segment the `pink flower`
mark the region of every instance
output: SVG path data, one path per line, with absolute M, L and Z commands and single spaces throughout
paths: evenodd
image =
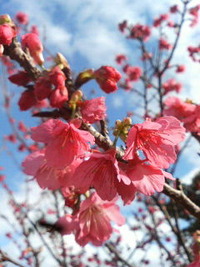
M 172 13 L 176 13 L 180 10 L 179 9 L 178 5 L 174 5 L 170 7 L 170 12 Z
M 68 91 L 66 87 L 65 86 L 65 82 L 66 78 L 64 74 L 59 67 L 55 66 L 50 72 L 46 72 L 45 75 L 38 78 L 34 87 L 34 91 L 36 96 L 38 100 L 42 100 L 46 98 L 49 98 L 51 106 L 61 108 L 63 105 L 68 99 Z
M 2 24 L 4 25 L 0 25 L 0 44 L 5 45 L 10 45 L 12 43 L 12 39 L 16 36 L 16 32 L 11 26 L 7 24 Z
M 195 108 L 194 112 L 189 116 L 188 116 L 183 119 L 184 125 L 184 126 L 188 131 L 200 134 L 200 105 L 196 105 Z
M 32 25 L 31 28 L 30 32 L 35 34 L 39 36 L 39 30 L 37 26 L 36 25 Z
M 17 73 L 10 76 L 8 78 L 11 82 L 18 85 L 19 86 L 25 86 L 32 80 L 31 78 L 26 71 L 18 71 Z
M 83 121 L 87 123 L 92 123 L 90 124 L 97 122 L 97 121 L 105 119 L 106 115 L 106 111 L 105 98 L 103 97 L 99 97 L 94 99 L 84 101 L 80 103 L 79 104 L 80 110 L 82 115 Z
M 42 100 L 50 96 L 51 90 L 52 89 L 52 85 L 50 81 L 49 80 L 48 76 L 42 76 L 38 78 L 35 84 L 34 89 L 35 96 L 36 96 L 38 100 Z
M 68 99 L 68 91 L 66 87 L 61 87 L 63 88 L 57 88 L 51 92 L 49 99 L 50 101 L 50 105 L 53 107 L 61 108 L 63 105 Z
M 34 176 L 34 177 L 37 181 L 39 185 L 42 189 L 46 189 L 47 188 L 51 190 L 55 190 L 61 188 L 62 186 L 66 186 L 67 182 L 67 179 L 64 179 L 65 170 L 61 170 L 53 168 L 48 166 L 45 159 L 44 151 L 36 151 L 26 157 L 26 158 L 22 164 L 23 170 L 26 174 Z
M 127 65 L 126 69 L 125 67 L 125 72 L 128 76 L 130 81 L 134 81 L 135 82 L 139 80 L 142 75 L 142 69 L 139 67 L 135 67 Z
M 189 15 L 190 13 L 193 17 L 192 22 L 190 25 L 191 27 L 195 26 L 198 22 L 199 18 L 199 15 L 200 5 L 196 5 L 198 6 L 194 6 L 194 7 L 189 9 Z
M 120 175 L 119 170 L 118 163 L 115 157 L 115 150 L 110 150 L 104 153 L 97 152 L 93 152 L 90 158 L 79 165 L 75 172 L 72 184 L 82 192 L 86 192 L 90 187 L 94 187 L 98 195 L 104 200 L 112 200 L 116 196 L 117 192 L 117 188 L 116 183 L 121 181 L 126 184 L 130 184 L 130 180 L 125 176 Z
M 121 54 L 119 54 L 118 56 L 117 54 L 115 61 L 116 59 L 116 61 L 120 66 L 125 60 L 126 62 L 127 58 L 125 55 Z
M 16 19 L 19 23 L 24 25 L 28 24 L 29 20 L 29 18 L 27 14 L 23 12 L 18 12 L 16 15 Z
M 178 66 L 177 67 L 176 72 L 178 73 L 186 71 L 185 70 L 185 65 L 180 65 Z
M 146 121 L 140 124 L 135 124 L 131 129 L 128 135 L 126 145 L 127 143 L 127 150 L 126 148 L 124 159 L 127 160 L 134 159 L 139 151 L 142 151 L 146 157 L 152 164 L 161 168 L 168 168 L 170 163 L 173 163 L 176 159 L 175 146 L 184 139 L 185 134 L 185 130 L 177 119 L 173 117 L 161 117 L 154 122 Z
M 137 191 L 146 195 L 151 195 L 155 193 L 155 192 L 159 192 L 163 191 L 163 187 L 165 182 L 165 177 L 166 177 L 173 180 L 174 178 L 169 173 L 165 172 L 159 168 L 156 167 L 143 160 L 143 161 L 136 158 L 136 159 L 129 161 L 128 164 L 122 163 L 120 163 L 120 166 L 126 175 L 130 178 L 133 189 L 132 189 L 134 192 Z
M 159 40 L 159 49 L 162 50 L 170 50 L 172 47 L 172 45 L 166 40 L 162 38 Z
M 102 90 L 107 93 L 110 93 L 115 91 L 119 88 L 117 88 L 117 83 L 121 78 L 121 74 L 114 68 L 110 66 L 102 66 L 101 68 L 97 69 L 94 73 L 94 77 Z
M 185 267 L 199 267 L 200 265 L 200 259 L 196 261 L 194 261 Z
M 165 92 L 165 94 L 171 91 L 176 91 L 178 94 L 182 89 L 182 84 L 177 82 L 175 79 L 170 79 L 166 81 L 163 85 L 164 86 L 162 86 Z
M 193 61 L 197 62 L 198 61 L 199 63 L 198 56 L 200 52 L 200 47 L 198 46 L 199 47 L 194 47 L 190 46 L 188 48 L 190 58 L 191 57 Z
M 68 166 L 77 158 L 85 155 L 90 148 L 89 143 L 94 144 L 94 137 L 89 133 L 85 131 L 77 129 L 74 123 L 65 123 L 57 119 L 50 119 L 41 125 L 37 127 L 32 127 L 32 139 L 38 142 L 44 142 L 47 146 L 45 151 L 45 155 L 47 163 L 50 167 L 59 168 L 63 168 Z
M 133 26 L 130 32 L 130 36 L 129 37 L 133 39 L 137 39 L 141 40 L 146 41 L 148 40 L 151 34 L 151 28 L 150 30 L 149 26 L 138 24 L 134 26 Z
M 162 14 L 162 16 L 161 14 L 159 18 L 158 16 L 158 18 L 154 20 L 153 26 L 156 27 L 162 26 L 160 25 L 165 21 L 169 19 L 169 14 Z
M 28 33 L 22 36 L 22 45 L 24 48 L 28 48 L 30 53 L 34 60 L 36 64 L 42 65 L 44 63 L 44 59 L 42 54 L 43 48 L 43 46 L 40 40 L 39 39 L 38 35 L 34 33 Z
M 49 76 L 50 82 L 57 88 L 61 88 L 65 87 L 65 83 L 66 77 L 62 71 L 57 65 L 56 67 L 55 67 L 50 71 Z
M 125 20 L 121 23 L 119 23 L 118 27 L 121 32 L 124 33 L 124 32 L 127 27 L 127 21 Z
M 118 206 L 113 202 L 107 202 L 100 199 L 96 193 L 93 193 L 92 195 L 81 203 L 80 209 L 78 213 L 74 216 L 67 215 L 63 217 L 58 220 L 57 225 L 62 228 L 61 234 L 69 234 L 74 231 L 76 240 L 81 246 L 84 246 L 91 241 L 94 245 L 98 246 L 102 245 L 105 241 L 109 239 L 113 231 L 113 227 L 111 225 L 110 221 L 113 221 L 119 225 L 124 225 L 125 221 L 124 217 L 120 214 Z
M 165 100 L 164 105 L 165 103 L 164 115 L 171 116 L 173 116 L 182 121 L 183 121 L 183 119 L 193 114 L 195 110 L 196 106 L 194 104 L 187 102 L 182 101 L 180 98 L 176 97 L 169 97 Z
M 25 111 L 34 106 L 37 104 L 37 99 L 36 101 L 35 95 L 33 90 L 25 90 L 22 94 L 18 102 L 18 104 L 20 108 L 20 110 Z

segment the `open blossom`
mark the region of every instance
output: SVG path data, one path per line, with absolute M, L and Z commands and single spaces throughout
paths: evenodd
M 150 30 L 149 26 L 138 24 L 136 25 L 134 25 L 131 29 L 130 34 L 130 38 L 134 39 L 138 39 L 143 41 L 147 41 L 149 38 L 151 34 L 151 30 Z
M 121 78 L 121 74 L 114 68 L 110 66 L 102 66 L 101 68 L 97 69 L 94 73 L 94 77 L 102 90 L 107 93 L 110 93 L 115 91 L 119 88 L 117 88 L 117 83 Z
M 162 86 L 165 92 L 165 94 L 171 91 L 176 91 L 178 94 L 182 89 L 182 84 L 177 82 L 175 79 L 171 79 L 167 80 L 165 83 L 164 82 Z
M 175 146 L 184 139 L 185 135 L 185 130 L 177 119 L 169 116 L 170 117 L 162 117 L 158 119 L 154 122 L 150 121 L 146 121 L 142 123 L 134 125 L 131 129 L 128 135 L 126 145 L 127 143 L 127 150 L 126 148 L 124 159 L 126 160 L 135 159 L 137 151 L 142 151 L 146 157 L 152 164 L 161 168 L 168 168 L 170 163 L 173 163 L 176 159 Z
M 36 64 L 42 65 L 44 63 L 44 59 L 42 54 L 43 48 L 43 46 L 40 40 L 39 39 L 38 35 L 34 33 L 28 33 L 22 36 L 22 45 L 24 48 L 28 48 L 31 56 L 32 56 Z
M 47 188 L 51 190 L 55 190 L 60 188 L 65 185 L 67 181 L 65 181 L 64 176 L 65 171 L 63 170 L 56 169 L 48 166 L 45 159 L 44 151 L 36 151 L 26 157 L 26 158 L 22 164 L 23 169 L 26 174 L 34 176 L 38 183 L 41 188 L 45 189 Z
M 109 239 L 113 231 L 113 227 L 111 225 L 110 221 L 114 221 L 116 223 L 121 226 L 125 223 L 124 217 L 120 214 L 119 207 L 113 202 L 109 202 L 101 200 L 95 192 L 92 195 L 81 203 L 80 209 L 76 215 L 67 215 L 62 217 L 58 220 L 57 225 L 61 227 L 61 232 L 63 235 L 72 233 L 76 233 L 75 234 L 76 241 L 82 246 L 86 246 L 85 245 L 90 242 L 95 245 L 98 246 L 102 245 L 105 241 Z
M 104 153 L 98 152 L 93 152 L 90 158 L 79 165 L 75 172 L 73 181 L 72 182 L 76 189 L 77 187 L 81 192 L 85 192 L 91 187 L 95 188 L 98 195 L 104 200 L 112 200 L 116 196 L 117 192 L 117 182 L 122 182 L 126 184 L 130 184 L 130 180 L 126 176 L 120 175 L 118 163 L 115 157 L 115 150 L 110 150 Z
M 51 119 L 37 127 L 32 127 L 32 139 L 38 142 L 42 142 L 46 144 L 45 156 L 47 163 L 50 167 L 59 168 L 63 168 L 68 166 L 77 158 L 84 155 L 89 151 L 90 147 L 89 143 L 94 144 L 94 137 L 89 133 L 83 130 L 79 130 L 73 122 L 69 123 L 65 123 L 57 119 Z
M 105 98 L 103 97 L 99 97 L 97 98 L 80 102 L 79 105 L 81 114 L 84 122 L 93 124 L 92 123 L 105 119 L 106 115 L 106 111 Z
M 133 200 L 135 197 L 135 193 L 139 192 L 147 196 L 152 195 L 156 192 L 160 192 L 164 190 L 163 189 L 165 181 L 165 177 L 170 179 L 174 178 L 168 173 L 155 166 L 149 164 L 149 162 L 148 162 L 137 158 L 133 160 L 129 160 L 128 163 L 119 163 L 119 165 L 120 169 L 124 171 L 123 172 L 131 181 L 132 182 L 128 185 L 124 184 L 120 182 L 118 188 L 118 193 L 121 197 L 124 202 L 124 204 L 130 204 Z

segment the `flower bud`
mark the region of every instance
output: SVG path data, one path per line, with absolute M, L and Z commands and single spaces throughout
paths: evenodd
M 7 24 L 11 24 L 12 22 L 12 21 L 9 15 L 7 14 L 3 15 L 1 15 L 0 18 L 0 25 Z

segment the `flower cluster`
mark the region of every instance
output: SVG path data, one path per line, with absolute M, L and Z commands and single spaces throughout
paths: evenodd
M 78 196 L 90 194 L 91 195 L 82 202 L 78 210 L 76 209 L 72 215 L 67 215 L 59 220 L 58 223 L 63 225 L 63 234 L 74 232 L 78 243 L 84 245 L 89 242 L 99 245 L 109 238 L 112 231 L 109 221 L 111 218 L 120 225 L 123 221 L 114 201 L 119 195 L 125 204 L 130 204 L 134 198 L 137 192 L 149 195 L 162 191 L 164 186 L 165 178 L 174 179 L 171 175 L 161 168 L 168 168 L 170 163 L 172 163 L 176 160 L 175 146 L 184 139 L 184 129 L 178 120 L 173 117 L 165 117 L 152 121 L 146 121 L 142 123 L 133 125 L 125 138 L 126 148 L 122 161 L 116 160 L 116 148 L 109 149 L 105 152 L 98 150 L 90 149 L 94 142 L 94 137 L 89 133 L 80 129 L 80 120 L 71 120 L 68 124 L 58 120 L 50 119 L 39 126 L 32 128 L 32 139 L 37 142 L 45 143 L 44 147 L 28 156 L 23 163 L 24 172 L 29 175 L 33 175 L 41 187 L 51 189 L 49 190 L 62 189 L 65 198 L 71 187 L 75 193 L 75 199 L 73 196 L 70 206 L 73 210 L 73 204 Z M 109 216 L 110 208 L 116 214 L 116 218 Z M 95 223 L 101 215 L 101 220 L 97 226 Z M 91 187 L 96 193 L 91 194 Z M 68 193 L 66 199 L 70 199 Z
M 178 94 L 182 89 L 182 84 L 177 82 L 176 80 L 172 78 L 172 79 L 167 80 L 165 83 L 163 83 L 164 94 L 166 94 L 172 91 L 176 91 Z

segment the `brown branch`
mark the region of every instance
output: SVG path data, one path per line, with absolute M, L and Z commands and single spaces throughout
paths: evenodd
M 118 251 L 115 246 L 110 243 L 108 243 L 106 244 L 105 245 L 111 253 L 113 253 L 117 261 L 119 261 L 123 263 L 124 265 L 122 266 L 134 267 L 136 266 L 129 263 L 122 257 Z
M 165 182 L 163 193 L 165 194 L 176 201 L 180 204 L 186 209 L 194 216 L 200 220 L 200 207 L 198 206 L 193 202 L 185 195 L 183 191 L 180 191 L 173 188 L 167 184 Z
M 11 263 L 19 267 L 23 267 L 25 266 L 21 264 L 16 261 L 9 256 L 7 255 L 9 254 L 7 254 L 1 250 L 0 251 L 0 264 L 2 262 L 6 262 L 6 261 Z
M 22 50 L 21 45 L 20 43 L 15 40 L 14 40 L 10 46 L 5 46 L 4 55 L 6 55 L 10 57 L 12 59 L 19 63 L 22 68 L 31 76 L 33 80 L 35 80 L 40 76 L 41 72 L 38 68 L 36 68 L 34 63 L 31 57 L 26 53 Z

